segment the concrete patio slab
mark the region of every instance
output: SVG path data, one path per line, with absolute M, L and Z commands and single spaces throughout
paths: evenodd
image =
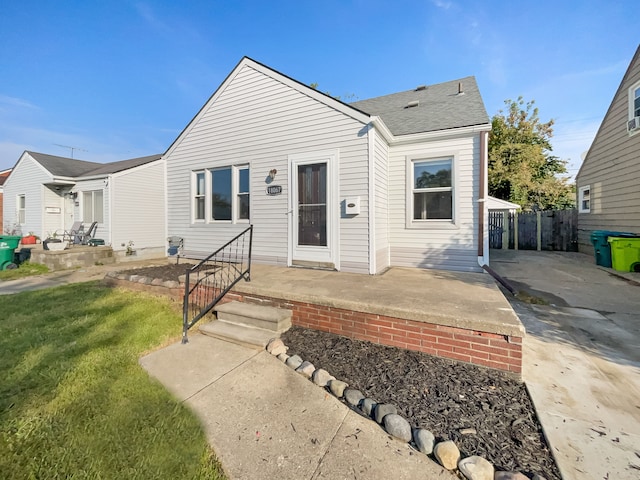
M 523 377 L 556 460 L 565 480 L 591 478 L 637 480 L 640 468 L 640 350 L 638 342 L 640 335 L 640 288 L 638 284 L 595 265 L 592 257 L 577 253 L 518 251 L 492 251 L 492 268 L 519 290 L 547 301 L 549 305 L 532 305 L 510 299 L 514 309 L 527 329 L 527 335 L 523 341 Z

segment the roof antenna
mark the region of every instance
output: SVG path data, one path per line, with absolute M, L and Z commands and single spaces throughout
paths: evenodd
M 54 145 L 65 148 L 69 148 L 71 151 L 71 159 L 74 159 L 74 150 L 77 150 L 86 152 L 89 150 L 82 149 L 82 148 L 64 145 L 58 144 L 54 144 Z

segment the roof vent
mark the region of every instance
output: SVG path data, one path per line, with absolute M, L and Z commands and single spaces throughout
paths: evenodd
M 459 82 L 458 85 L 458 91 L 457 95 L 464 95 L 464 92 L 462 88 L 462 82 Z
M 419 101 L 417 100 L 408 102 L 405 108 L 409 108 L 416 107 L 419 105 Z
M 415 91 L 419 91 L 426 90 L 426 85 L 420 85 L 416 87 Z

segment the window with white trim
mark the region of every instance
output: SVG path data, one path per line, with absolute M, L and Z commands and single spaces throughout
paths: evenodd
M 205 190 L 206 192 L 205 183 L 205 174 L 204 170 L 199 172 L 194 172 L 194 186 L 193 213 L 193 217 L 194 221 L 204 221 L 206 217 L 205 210 Z
M 26 222 L 26 195 L 22 194 L 17 196 L 17 223 L 20 225 L 24 225 Z
M 82 193 L 83 205 L 83 221 L 89 223 L 95 222 L 104 223 L 103 190 L 95 190 L 93 191 L 85 191 Z
M 193 210 L 192 214 L 194 222 L 221 222 L 244 223 L 249 221 L 250 209 L 250 170 L 248 164 L 238 166 L 228 166 L 193 172 Z
M 590 213 L 590 186 L 579 187 L 579 196 L 578 201 L 579 209 L 579 213 Z
M 427 223 L 434 220 L 453 220 L 454 204 L 453 177 L 453 157 L 434 159 L 415 159 L 411 161 L 411 219 L 413 224 Z
M 627 130 L 630 135 L 640 132 L 640 81 L 630 88 L 628 93 L 629 99 L 628 117 Z

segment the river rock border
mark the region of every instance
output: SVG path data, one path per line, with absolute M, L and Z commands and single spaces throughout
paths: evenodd
M 396 406 L 389 404 L 382 404 L 373 399 L 365 397 L 361 392 L 338 379 L 322 368 L 317 368 L 297 355 L 290 356 L 286 353 L 288 348 L 280 338 L 274 338 L 266 345 L 266 350 L 289 367 L 318 386 L 325 389 L 356 412 L 377 423 L 391 436 L 410 445 L 418 451 L 428 456 L 449 471 L 456 472 L 469 480 L 530 480 L 527 476 L 520 472 L 496 471 L 494 465 L 484 458 L 476 455 L 463 458 L 459 449 L 453 441 L 436 442 L 434 434 L 426 429 L 412 427 L 406 419 L 397 413 Z M 534 474 L 531 480 L 546 480 L 541 475 Z

